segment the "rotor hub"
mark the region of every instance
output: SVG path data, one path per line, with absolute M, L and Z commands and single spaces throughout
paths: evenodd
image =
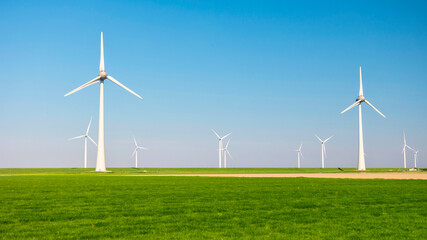
M 107 74 L 105 71 L 101 71 L 99 74 L 99 75 L 101 78 L 101 80 L 105 80 L 103 79 L 107 78 L 108 75 Z
M 362 95 L 361 95 L 355 100 L 358 101 L 364 102 L 365 101 L 365 97 Z

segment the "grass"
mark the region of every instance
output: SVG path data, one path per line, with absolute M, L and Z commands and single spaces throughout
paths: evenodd
M 95 173 L 93 168 L 64 168 L 60 169 L 56 168 L 17 168 L 1 169 L 0 167 L 0 175 L 73 175 L 77 174 L 82 175 L 137 175 L 145 174 L 149 175 L 156 174 L 210 174 L 233 173 L 309 173 L 345 173 L 358 172 L 356 168 L 343 168 L 342 171 L 337 168 L 299 168 L 232 168 L 155 168 L 108 168 L 107 170 L 112 171 L 107 173 Z M 408 172 L 408 169 L 400 168 L 371 168 L 366 170 L 366 172 Z
M 60 170 L 41 175 L 45 170 L 35 171 L 37 175 L 0 176 L 0 238 L 5 239 L 425 239 L 427 218 L 427 180 L 339 179 L 281 178 L 261 178 L 147 177 L 105 176 L 81 172 L 77 174 L 71 170 Z M 30 170 L 22 170 L 21 173 L 30 174 Z

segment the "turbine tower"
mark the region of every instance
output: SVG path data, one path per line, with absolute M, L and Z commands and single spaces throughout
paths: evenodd
M 303 155 L 301 150 L 302 148 L 302 143 L 301 143 L 299 148 L 295 150 L 297 152 L 298 156 L 298 168 L 300 168 L 300 158 L 303 158 L 304 160 Z M 323 151 L 323 148 L 322 149 Z M 323 153 L 322 154 L 323 156 Z
M 219 168 L 221 168 L 222 153 L 223 147 L 222 140 L 229 136 L 230 134 L 231 136 L 231 132 L 226 135 L 222 137 L 221 137 L 212 129 L 211 129 L 215 135 L 216 135 L 218 139 L 218 143 L 219 157 Z
M 88 138 L 97 146 L 96 142 L 89 136 L 89 132 L 91 124 L 92 119 L 91 117 L 86 133 L 83 135 L 68 139 L 71 140 L 82 138 L 85 138 L 85 144 L 84 161 L 84 168 L 87 168 L 87 140 Z
M 233 159 L 231 155 L 228 150 L 228 146 L 230 142 L 230 140 L 228 140 L 228 141 L 224 149 L 223 148 L 224 160 L 224 168 L 227 168 L 227 155 L 232 159 Z
M 362 77 L 361 66 L 360 68 L 360 84 L 359 95 L 355 103 L 350 106 L 341 112 L 341 114 L 358 105 L 359 109 L 359 143 L 358 164 L 358 170 L 361 171 L 365 171 L 366 169 L 364 153 L 363 135 L 362 122 L 362 103 L 364 102 L 374 109 L 378 113 L 385 118 L 387 118 L 377 109 L 365 98 L 363 94 Z
M 98 142 L 97 159 L 96 166 L 96 170 L 94 171 L 101 172 L 106 172 L 105 154 L 104 133 L 104 80 L 107 79 L 123 88 L 134 95 L 141 99 L 143 98 L 125 86 L 109 75 L 105 71 L 104 61 L 103 38 L 103 34 L 101 31 L 101 41 L 100 62 L 99 73 L 97 77 L 84 84 L 70 92 L 65 95 L 66 96 L 78 91 L 89 86 L 98 82 L 100 83 L 100 94 L 99 117 L 99 121 Z
M 320 139 L 317 135 L 315 135 L 317 139 L 321 142 L 322 148 L 322 168 L 324 168 L 324 160 L 326 157 L 326 152 L 325 143 L 333 137 L 334 136 L 331 136 L 325 140 Z
M 138 146 L 138 145 L 136 141 L 135 137 L 133 137 L 135 145 L 135 149 L 131 157 L 133 157 L 135 154 L 135 168 L 138 168 L 138 151 L 139 149 L 143 150 L 147 150 L 149 149 L 144 147 Z
M 405 169 L 407 165 L 406 162 L 407 164 L 406 157 L 406 148 L 413 149 L 407 145 L 406 142 L 406 138 L 405 133 L 403 133 L 404 139 L 404 143 L 402 151 L 403 157 L 403 164 Z

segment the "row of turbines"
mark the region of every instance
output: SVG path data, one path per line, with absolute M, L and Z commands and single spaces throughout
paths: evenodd
M 414 157 L 413 155 L 414 163 L 414 168 L 417 168 L 417 157 L 419 150 L 416 150 L 406 144 L 406 137 L 404 133 L 404 143 L 402 151 L 403 157 L 403 168 L 407 168 L 406 148 L 407 149 L 409 149 L 413 151 Z M 322 149 L 321 156 L 321 164 L 323 169 L 326 157 L 326 150 L 325 143 L 332 138 L 332 136 L 328 138 L 325 140 L 320 139 L 316 134 L 315 136 L 320 142 L 322 147 L 320 148 Z M 299 169 L 301 165 L 301 159 L 304 159 L 302 152 L 302 148 L 303 144 L 301 143 L 298 149 L 293 150 L 298 153 L 297 154 L 297 165 Z M 366 157 L 366 153 L 364 153 L 364 157 Z
M 100 59 L 99 72 L 98 76 L 63 96 L 67 96 L 96 83 L 100 83 L 100 93 L 99 118 L 98 144 L 88 135 L 91 121 L 85 134 L 72 139 L 85 138 L 85 167 L 87 167 L 87 139 L 91 140 L 97 147 L 97 154 L 96 167 L 95 171 L 100 172 L 105 172 L 106 170 L 105 150 L 104 133 L 104 80 L 108 79 L 110 81 L 116 84 L 142 100 L 142 97 L 125 86 L 111 76 L 107 74 L 105 70 L 104 59 L 103 34 L 101 31 L 101 42 Z M 340 113 L 342 114 L 356 106 L 358 106 L 359 114 L 359 136 L 358 167 L 358 171 L 365 171 L 366 169 L 363 138 L 362 117 L 362 103 L 366 103 L 378 113 L 385 118 L 387 117 L 383 114 L 368 101 L 363 95 L 362 76 L 362 71 L 360 66 L 360 82 L 359 95 L 354 103 Z M 226 167 L 226 161 L 227 155 L 232 158 L 228 150 L 229 141 L 224 148 L 222 141 L 232 133 L 230 133 L 222 137 L 213 130 L 212 130 L 218 139 L 219 163 L 219 168 L 222 168 L 222 159 L 224 159 L 224 167 Z M 325 143 L 332 138 L 332 136 L 324 140 L 320 139 L 316 134 L 316 136 L 322 145 L 322 168 L 324 168 L 324 161 L 326 153 Z M 404 156 L 404 166 L 406 169 L 406 147 L 414 151 L 415 151 L 415 160 L 418 153 L 419 152 L 406 145 L 406 137 L 403 150 Z M 138 146 L 134 137 L 135 149 L 132 156 L 136 155 L 136 168 L 137 166 L 137 162 L 138 150 L 146 150 L 146 148 Z M 298 167 L 300 167 L 300 157 L 302 157 L 302 151 L 301 153 L 302 144 L 298 150 Z
M 224 147 L 222 140 L 223 141 L 226 138 L 231 135 L 231 133 L 227 134 L 222 137 L 214 130 L 212 129 L 213 132 L 218 139 L 219 161 L 219 168 L 227 168 L 227 156 L 233 159 L 229 151 L 229 146 L 230 140 L 228 140 Z M 92 118 L 91 118 L 85 134 L 68 139 L 72 140 L 84 138 L 84 168 L 87 168 L 87 144 L 89 139 L 96 146 L 97 146 L 96 142 L 89 136 L 90 126 L 91 126 Z M 404 143 L 402 151 L 403 157 L 403 167 L 406 168 L 407 166 L 406 150 L 408 149 L 413 151 L 414 168 L 417 168 L 417 157 L 419 150 L 416 150 L 408 145 L 407 145 L 406 141 L 406 137 L 405 133 L 403 135 Z M 317 135 L 313 135 L 318 139 L 321 144 L 321 168 L 325 168 L 326 152 L 326 144 L 333 136 L 323 140 Z M 138 150 L 150 150 L 145 147 L 139 146 L 134 136 L 133 138 L 135 148 L 131 156 L 131 158 L 135 156 L 135 168 L 138 168 Z M 298 149 L 294 149 L 297 153 L 297 168 L 301 168 L 301 161 L 304 157 L 302 151 L 303 142 L 301 143 Z M 366 156 L 366 152 L 364 155 Z
M 84 135 L 77 136 L 72 138 L 69 138 L 69 140 L 73 140 L 77 139 L 84 138 L 84 168 L 87 168 L 87 147 L 88 139 L 93 142 L 94 145 L 97 146 L 97 144 L 89 135 L 90 128 L 92 120 L 92 118 L 91 118 L 88 126 L 86 131 Z M 134 145 L 135 143 L 135 148 L 131 156 L 131 159 L 134 155 L 135 157 L 135 168 L 138 168 L 138 151 L 141 150 L 149 150 L 149 149 L 145 147 L 139 146 L 135 138 L 136 137 L 133 137 Z

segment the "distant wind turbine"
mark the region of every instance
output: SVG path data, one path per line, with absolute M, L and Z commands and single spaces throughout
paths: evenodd
M 135 168 L 138 168 L 138 151 L 139 149 L 144 150 L 149 150 L 149 149 L 144 147 L 138 146 L 137 142 L 135 138 L 136 137 L 133 137 L 135 145 L 135 149 L 131 157 L 133 157 L 135 154 Z
M 222 137 L 221 137 L 212 129 L 211 129 L 215 135 L 216 135 L 218 139 L 218 143 L 219 157 L 219 168 L 221 168 L 221 164 L 222 156 L 223 147 L 222 140 L 229 136 L 230 134 L 231 136 L 231 132 L 226 135 Z
M 419 150 L 416 150 L 412 148 L 409 149 L 413 150 L 414 154 L 414 168 L 417 168 L 417 157 Z
M 100 94 L 99 117 L 99 121 L 98 142 L 97 159 L 96 166 L 96 170 L 94 171 L 101 172 L 106 172 L 105 154 L 104 133 L 104 80 L 107 79 L 118 85 L 139 98 L 141 99 L 143 98 L 119 82 L 111 76 L 107 75 L 105 71 L 104 61 L 103 38 L 103 34 L 101 31 L 101 45 L 100 62 L 99 73 L 97 77 L 93 79 L 72 91 L 64 95 L 67 96 L 89 86 L 95 83 L 100 82 Z
M 326 157 L 326 152 L 325 143 L 333 137 L 334 136 L 331 136 L 325 140 L 320 139 L 320 137 L 319 137 L 316 135 L 315 135 L 317 139 L 321 142 L 322 148 L 322 168 L 324 168 L 324 160 Z
M 355 103 L 350 106 L 341 112 L 341 114 L 358 105 L 359 107 L 359 139 L 358 170 L 361 171 L 365 171 L 366 169 L 364 153 L 363 135 L 362 122 L 362 111 L 361 104 L 364 102 L 374 109 L 376 111 L 382 116 L 386 118 L 383 114 L 370 103 L 363 95 L 362 77 L 361 66 L 360 69 L 360 84 L 359 95 Z
M 92 118 L 91 118 L 88 126 L 87 129 L 86 133 L 83 135 L 68 139 L 71 140 L 82 138 L 85 138 L 85 144 L 84 161 L 84 168 L 87 168 L 87 141 L 88 137 L 95 145 L 97 145 L 95 141 L 89 136 L 89 132 L 91 124 Z
M 304 159 L 303 155 L 301 149 L 302 151 L 302 146 L 303 144 L 301 143 L 299 148 L 295 150 L 297 152 L 298 156 L 298 168 L 300 168 L 300 158 Z M 322 149 L 323 151 L 323 148 Z M 322 154 L 323 156 L 323 153 Z
M 404 143 L 402 151 L 403 157 L 403 164 L 405 169 L 407 165 L 406 162 L 407 164 L 406 157 L 406 148 L 412 149 L 413 151 L 413 149 L 406 144 L 406 138 L 405 133 L 403 133 L 404 139 Z
M 223 151 L 224 157 L 224 168 L 227 168 L 227 155 L 232 159 L 233 159 L 229 151 L 228 152 L 228 148 L 230 141 L 229 139 L 224 149 L 223 148 L 224 153 Z

